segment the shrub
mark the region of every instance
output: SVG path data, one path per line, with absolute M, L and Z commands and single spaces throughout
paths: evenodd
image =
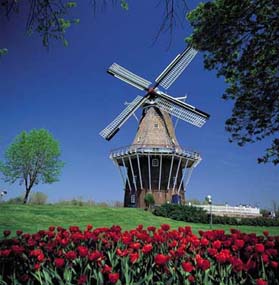
M 155 204 L 155 200 L 153 194 L 151 193 L 147 193 L 144 198 L 144 201 L 148 209 Z
M 48 198 L 47 195 L 42 192 L 35 192 L 31 194 L 30 201 L 29 201 L 31 204 L 42 205 L 46 204 Z

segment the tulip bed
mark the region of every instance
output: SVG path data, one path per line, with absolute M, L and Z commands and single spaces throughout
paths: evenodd
M 10 231 L 4 231 L 4 236 L 0 241 L 0 284 L 42 284 L 46 285 L 55 284 L 61 285 L 118 284 L 159 284 L 163 285 L 174 284 L 253 284 L 261 285 L 270 284 L 279 284 L 278 261 L 279 237 L 273 237 L 266 231 L 260 236 L 242 233 L 238 230 L 232 229 L 230 234 L 226 234 L 223 230 L 200 231 L 198 236 L 193 234 L 190 227 L 183 227 L 173 230 L 165 223 L 160 228 L 150 227 L 144 228 L 141 224 L 135 229 L 127 231 L 122 231 L 119 225 L 108 228 L 94 228 L 89 224 L 85 230 L 81 230 L 78 226 L 72 226 L 67 229 L 60 227 L 51 227 L 47 230 L 41 230 L 34 234 L 23 233 L 17 230 L 16 236 L 12 236 Z

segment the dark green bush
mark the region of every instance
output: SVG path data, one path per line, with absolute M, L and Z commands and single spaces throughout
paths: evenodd
M 186 206 L 169 204 L 165 204 L 163 205 L 155 208 L 153 212 L 153 214 L 157 216 L 161 216 L 171 218 L 175 220 L 185 221 L 188 222 L 193 222 L 206 223 L 210 220 L 209 219 L 207 212 L 201 208 L 196 207 L 192 206 Z

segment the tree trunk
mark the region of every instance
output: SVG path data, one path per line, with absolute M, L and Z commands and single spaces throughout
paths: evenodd
M 23 204 L 26 204 L 27 203 L 29 194 L 31 190 L 30 186 L 29 188 L 26 188 L 25 196 L 23 202 Z

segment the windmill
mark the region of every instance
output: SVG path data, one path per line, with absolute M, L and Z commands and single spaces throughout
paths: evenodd
M 138 96 L 104 129 L 99 134 L 107 140 L 112 139 L 122 126 L 139 108 L 143 109 L 137 132 L 132 145 L 114 150 L 110 153 L 110 157 L 119 169 L 124 185 L 124 206 L 141 207 L 145 207 L 144 198 L 145 194 L 152 193 L 155 199 L 155 204 L 160 204 L 168 202 L 177 203 L 183 203 L 185 200 L 185 190 L 193 170 L 202 159 L 198 153 L 182 149 L 178 143 L 172 121 L 170 115 L 187 122 L 198 127 L 202 127 L 209 117 L 209 115 L 191 105 L 169 95 L 159 89 L 159 85 L 167 90 L 181 74 L 193 59 L 198 52 L 189 45 L 181 54 L 177 55 L 174 59 L 156 79 L 154 85 L 149 81 L 135 74 L 115 63 L 110 66 L 107 72 L 117 78 L 145 92 L 145 96 Z

